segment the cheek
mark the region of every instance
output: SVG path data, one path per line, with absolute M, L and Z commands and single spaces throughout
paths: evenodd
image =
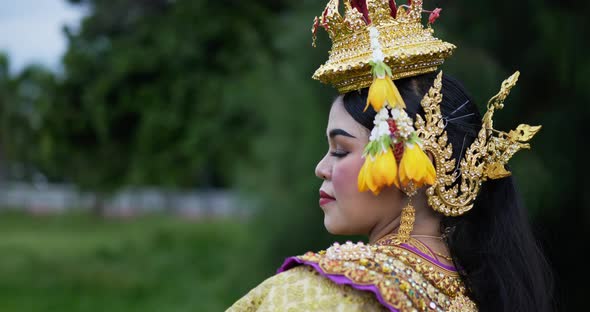
M 367 207 L 376 207 L 376 197 L 369 192 L 361 194 L 358 190 L 358 174 L 364 162 L 360 155 L 356 155 L 356 157 L 347 157 L 334 165 L 332 175 L 332 181 L 335 195 L 337 202 L 337 208 L 329 217 L 329 225 L 333 227 L 332 234 L 355 235 L 366 235 L 374 225 L 377 214 L 367 213 Z
M 334 188 L 334 192 L 337 199 L 341 198 L 346 200 L 350 196 L 358 193 L 358 188 L 357 184 L 358 174 L 364 162 L 364 159 L 357 155 L 350 155 L 334 166 L 332 177 L 332 181 Z

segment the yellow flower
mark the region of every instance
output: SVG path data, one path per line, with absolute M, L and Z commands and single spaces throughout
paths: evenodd
M 364 163 L 359 173 L 358 180 L 358 188 L 360 192 L 371 190 L 376 195 L 378 195 L 383 187 L 390 186 L 394 184 L 399 187 L 397 172 L 397 163 L 392 150 L 389 146 L 385 152 L 381 152 L 373 158 L 369 155 L 367 155 Z
M 411 180 L 413 181 L 415 186 L 419 188 L 426 184 L 432 185 L 435 182 L 436 174 L 433 164 L 425 153 L 418 144 L 406 144 L 402 158 L 400 162 L 399 174 L 401 183 L 403 186 L 407 186 Z
M 367 175 L 371 170 L 374 162 L 371 160 L 371 156 L 370 155 L 366 155 L 364 164 L 363 165 L 359 173 L 357 183 L 358 181 L 358 186 L 359 192 L 364 192 L 368 190 L 369 189 Z
M 373 176 L 376 180 L 376 184 L 383 186 L 390 186 L 394 184 L 399 187 L 398 176 L 398 169 L 397 162 L 391 147 L 388 147 L 386 151 L 380 154 L 376 157 L 374 170 L 373 171 Z
M 392 102 L 389 102 L 389 104 L 392 108 L 394 107 L 398 107 L 403 109 L 407 108 L 406 107 L 405 103 L 398 89 L 395 85 L 393 81 L 387 76 L 387 81 L 388 83 L 394 98 Z
M 370 87 L 366 106 L 364 109 L 366 112 L 366 110 L 370 104 L 376 112 L 379 112 L 383 106 L 387 102 L 392 108 L 397 106 L 405 109 L 405 104 L 397 88 L 389 76 L 387 75 L 381 77 L 375 77 Z

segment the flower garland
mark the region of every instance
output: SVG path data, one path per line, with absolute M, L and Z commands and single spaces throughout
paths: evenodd
M 377 113 L 375 117 L 374 124 L 368 143 L 363 153 L 365 160 L 358 177 L 358 188 L 362 193 L 370 189 L 376 196 L 385 187 L 394 185 L 401 189 L 407 187 L 411 184 L 418 188 L 426 184 L 434 185 L 436 174 L 433 164 L 423 150 L 419 139 L 413 126 L 413 121 L 408 115 L 405 110 L 406 105 L 397 88 L 391 79 L 392 75 L 391 69 L 384 61 L 384 57 L 379 40 L 379 30 L 374 27 L 369 27 L 369 31 L 373 56 L 372 65 L 373 82 L 370 87 L 365 110 L 371 105 Z

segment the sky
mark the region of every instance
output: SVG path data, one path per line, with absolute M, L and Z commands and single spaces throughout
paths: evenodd
M 42 64 L 57 71 L 60 67 L 60 60 L 66 48 L 66 40 L 62 30 L 63 25 L 77 26 L 84 13 L 81 7 L 71 5 L 64 0 L 0 0 L 0 52 L 8 53 L 12 72 L 19 72 L 26 64 L 35 63 Z

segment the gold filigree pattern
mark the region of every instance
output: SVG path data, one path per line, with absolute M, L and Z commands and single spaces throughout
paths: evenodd
M 269 278 L 252 290 L 225 311 L 230 312 L 320 312 L 331 311 L 354 312 L 362 311 L 371 312 L 383 312 L 389 310 L 378 302 L 372 293 L 357 290 L 347 285 L 339 285 L 322 276 L 312 268 L 307 266 L 300 266 Z
M 313 30 L 315 36 L 316 27 L 320 25 L 324 27 L 332 40 L 332 48 L 330 52 L 328 61 L 324 64 L 314 73 L 313 78 L 319 80 L 324 83 L 333 85 L 342 93 L 368 87 L 373 79 L 369 63 L 373 59 L 368 27 L 376 27 L 380 34 L 380 41 L 385 58 L 385 63 L 391 67 L 393 75 L 392 79 L 398 79 L 435 71 L 452 52 L 456 47 L 452 44 L 441 41 L 433 36 L 433 30 L 430 26 L 426 27 L 421 23 L 422 5 L 422 0 L 413 0 L 408 10 L 401 7 L 397 10 L 396 19 L 392 18 L 388 1 L 380 0 L 367 0 L 367 6 L 370 22 L 369 26 L 361 13 L 350 5 L 350 0 L 344 0 L 344 19 L 339 12 L 339 0 L 330 0 L 321 16 L 316 18 Z
M 482 127 L 476 139 L 467 149 L 460 162 L 459 170 L 457 170 L 455 160 L 452 156 L 452 145 L 447 142 L 446 125 L 440 110 L 442 79 L 442 71 L 437 76 L 432 87 L 420 102 L 425 112 L 425 117 L 416 116 L 415 126 L 419 137 L 422 141 L 425 150 L 431 152 L 434 158 L 437 177 L 434 184 L 427 189 L 428 203 L 435 210 L 449 216 L 461 215 L 472 208 L 483 182 L 489 179 L 496 179 L 509 176 L 510 172 L 505 169 L 505 165 L 514 154 L 521 149 L 531 147 L 527 142 L 540 130 L 540 126 L 535 127 L 523 124 L 508 133 L 494 129 L 492 117 L 496 109 L 503 109 L 503 103 L 520 75 L 518 71 L 503 82 L 500 92 L 490 99 L 482 123 Z
M 344 276 L 357 285 L 371 285 L 376 287 L 385 302 L 400 311 L 430 310 L 435 311 L 447 311 L 462 302 L 462 307 L 467 307 L 470 301 L 465 294 L 465 289 L 458 274 L 440 266 L 411 249 L 398 245 L 386 245 L 387 240 L 379 240 L 379 244 L 369 245 L 348 243 L 341 245 L 337 244 L 320 253 L 309 252 L 299 258 L 307 264 L 317 264 L 321 269 L 323 273 L 332 276 Z M 473 303 L 472 308 L 461 311 L 477 311 Z M 391 240 L 395 240 L 394 236 L 389 238 Z
M 226 311 L 232 312 L 251 311 L 265 312 L 270 311 L 389 311 L 394 309 L 401 312 L 418 311 L 453 311 L 470 312 L 477 311 L 477 307 L 469 298 L 457 272 L 448 269 L 437 264 L 415 249 L 428 249 L 424 244 L 412 238 L 406 245 L 390 245 L 396 238 L 394 233 L 379 240 L 374 244 L 353 243 L 335 244 L 326 250 L 318 252 L 310 252 L 296 258 L 304 266 L 298 266 L 269 278 L 238 301 Z
M 396 244 L 406 243 L 410 239 L 410 235 L 413 229 L 415 218 L 415 210 L 411 202 L 411 198 L 410 196 L 410 200 L 406 206 L 402 210 L 401 215 L 401 219 Z
M 458 295 L 452 300 L 450 305 L 448 309 L 448 312 L 456 312 L 473 311 L 477 311 L 477 308 L 474 302 L 472 301 L 467 297 L 462 295 Z
M 412 237 L 410 237 L 408 243 L 410 245 L 417 249 L 424 254 L 432 258 L 436 258 L 434 254 L 425 244 L 418 240 Z M 385 236 L 374 243 L 376 245 L 399 245 L 398 236 L 397 234 L 391 234 Z

